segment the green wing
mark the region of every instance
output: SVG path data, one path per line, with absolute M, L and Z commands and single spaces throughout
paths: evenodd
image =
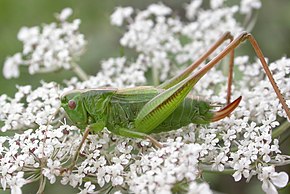
M 127 103 L 129 104 L 134 103 L 138 103 L 147 102 L 153 98 L 157 95 L 163 90 L 150 86 L 139 86 L 141 87 L 136 87 L 123 89 L 119 89 L 113 96 L 112 95 L 111 102 L 116 103 Z

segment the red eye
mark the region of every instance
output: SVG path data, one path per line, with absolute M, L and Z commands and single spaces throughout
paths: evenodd
M 76 102 L 73 100 L 69 100 L 68 103 L 68 107 L 72 110 L 74 110 L 76 107 Z

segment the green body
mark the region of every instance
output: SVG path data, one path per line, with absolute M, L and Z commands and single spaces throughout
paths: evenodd
M 163 90 L 152 87 L 136 87 L 131 89 L 92 89 L 84 91 L 80 91 L 72 94 L 73 98 L 77 103 L 76 113 L 77 112 L 85 116 L 73 115 L 69 115 L 71 120 L 80 128 L 83 129 L 88 125 L 92 125 L 98 122 L 101 126 L 100 127 L 106 126 L 110 131 L 116 134 L 127 136 L 127 135 L 120 133 L 119 129 L 125 128 L 137 132 L 148 134 L 174 130 L 178 129 L 191 123 L 202 124 L 206 124 L 210 122 L 213 116 L 211 111 L 212 107 L 207 102 L 186 97 L 180 105 L 166 118 L 162 117 L 162 115 L 155 119 L 164 121 L 153 128 L 140 127 L 136 126 L 136 118 L 144 106 L 151 100 L 159 94 L 163 92 Z M 67 99 L 63 99 L 63 106 L 67 113 L 71 111 L 67 105 Z M 78 123 L 76 119 L 78 116 L 82 122 Z M 96 131 L 100 131 L 99 127 Z
M 213 51 L 211 50 L 191 65 L 178 75 L 157 87 L 145 86 L 126 89 L 105 88 L 82 90 L 73 90 L 63 95 L 61 99 L 62 105 L 70 119 L 82 130 L 87 129 L 96 133 L 106 127 L 113 133 L 127 137 L 144 138 L 150 139 L 157 147 L 162 147 L 159 143 L 147 134 L 174 130 L 192 123 L 201 124 L 206 124 L 210 122 L 219 120 L 230 114 L 238 105 L 242 97 L 240 97 L 220 111 L 212 112 L 212 107 L 206 101 L 196 100 L 187 96 L 197 82 L 213 67 L 218 60 L 214 63 L 210 62 L 193 75 L 192 71 Z
M 210 122 L 213 115 L 211 111 L 211 107 L 206 102 L 202 101 L 198 101 L 191 98 L 185 98 L 181 104 L 166 118 L 163 122 L 153 129 L 139 128 L 135 126 L 136 117 L 143 107 L 158 94 L 159 94 L 158 90 L 152 87 L 153 88 L 148 88 L 147 87 L 145 91 L 144 88 L 137 88 L 138 94 L 134 94 L 132 95 L 129 93 L 124 94 L 116 92 L 111 92 L 111 99 L 107 107 L 107 120 L 106 125 L 111 132 L 117 127 L 115 126 L 120 126 L 132 130 L 148 134 L 174 130 L 182 127 L 187 125 L 191 123 L 202 124 L 206 124 Z M 160 120 L 164 118 L 161 117 L 156 119 Z M 96 91 L 90 91 L 87 93 L 94 92 Z

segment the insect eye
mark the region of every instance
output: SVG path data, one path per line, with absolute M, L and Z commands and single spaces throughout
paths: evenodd
M 74 110 L 76 107 L 76 102 L 73 100 L 69 100 L 68 103 L 68 107 L 72 110 Z

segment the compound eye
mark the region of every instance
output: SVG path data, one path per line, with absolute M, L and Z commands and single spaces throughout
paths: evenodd
M 73 100 L 69 100 L 68 103 L 68 107 L 72 110 L 74 110 L 76 107 L 76 102 Z

